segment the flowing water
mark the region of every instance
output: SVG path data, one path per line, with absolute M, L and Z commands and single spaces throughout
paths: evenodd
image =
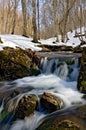
M 41 69 L 41 74 L 37 76 L 30 76 L 15 80 L 16 81 L 6 82 L 1 82 L 0 85 L 0 98 L 1 96 L 0 105 L 0 113 L 6 108 L 11 111 L 11 110 L 15 109 L 21 97 L 27 94 L 34 94 L 38 96 L 39 95 L 44 93 L 42 92 L 49 92 L 55 95 L 61 99 L 64 103 L 65 104 L 65 108 L 63 109 L 67 109 L 66 108 L 78 105 L 85 103 L 84 99 L 82 98 L 83 94 L 80 93 L 77 89 L 77 80 L 80 67 L 78 58 L 72 58 L 71 60 L 75 61 L 71 64 L 67 65 L 66 60 L 54 58 L 52 59 L 44 58 L 46 59 L 42 59 L 40 67 Z M 50 114 L 49 113 L 41 107 L 40 102 L 39 105 L 39 111 L 35 111 L 33 115 L 24 119 L 25 120 L 18 120 L 13 123 L 11 123 L 11 120 L 13 116 L 13 113 L 11 113 L 9 117 L 8 117 L 0 123 L 0 130 L 35 130 L 36 127 L 40 124 L 44 117 L 45 117 Z M 16 95 L 15 93 L 10 99 L 9 94 L 10 93 L 16 90 L 19 90 L 20 93 Z

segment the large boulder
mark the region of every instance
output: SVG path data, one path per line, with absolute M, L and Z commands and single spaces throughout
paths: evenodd
M 70 109 L 64 110 L 59 112 L 57 111 L 51 114 L 50 116 L 46 117 L 42 123 L 36 130 L 85 130 L 86 126 L 86 105 L 83 106 L 79 107 L 78 107 L 74 109 L 74 107 L 71 111 Z
M 13 116 L 17 119 L 24 119 L 24 118 L 29 116 L 29 115 L 33 114 L 37 107 L 38 101 L 37 96 L 33 95 L 29 94 L 31 95 L 26 95 L 21 98 L 16 108 L 15 112 L 15 116 Z
M 80 91 L 84 93 L 86 93 L 86 48 L 83 49 L 83 50 L 81 62 L 80 72 L 79 73 L 78 82 L 77 86 Z
M 43 106 L 45 108 L 50 112 L 51 112 L 61 109 L 62 105 L 63 104 L 61 100 L 52 94 L 47 92 L 44 92 L 40 97 L 40 102 Z
M 34 63 L 33 64 L 33 59 L 26 54 L 25 50 L 23 50 L 19 48 L 15 49 L 11 48 L 6 48 L 2 51 L 0 51 L 0 81 L 5 80 L 13 80 L 19 78 L 25 77 L 25 76 L 38 74 L 39 72 L 38 66 Z

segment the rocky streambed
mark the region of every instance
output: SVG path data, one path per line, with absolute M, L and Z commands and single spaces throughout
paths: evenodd
M 86 83 L 86 71 L 85 67 L 86 57 L 86 48 L 83 49 L 82 56 L 81 60 L 77 60 L 79 55 L 75 57 L 72 54 L 72 57 L 65 58 L 61 57 L 58 61 L 59 56 L 54 58 L 54 60 L 50 58 L 46 60 L 42 54 L 41 56 L 36 53 L 31 51 L 32 50 L 22 50 L 18 48 L 16 49 L 9 48 L 5 48 L 4 50 L 0 52 L 0 106 L 1 104 L 0 111 L 0 126 L 1 130 L 7 130 L 5 129 L 12 130 L 23 130 L 21 129 L 28 130 L 63 130 L 85 130 L 86 126 L 86 95 L 85 97 L 86 89 L 85 91 L 86 86 L 85 81 Z M 36 118 L 33 116 L 36 115 Z M 77 81 L 78 79 L 78 83 L 77 85 Z M 42 63 L 41 61 L 42 58 Z

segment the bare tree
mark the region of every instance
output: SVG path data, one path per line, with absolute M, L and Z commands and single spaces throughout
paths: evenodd
M 66 0 L 63 2 L 64 1 L 59 1 L 60 3 L 59 7 L 60 5 L 62 7 L 60 11 L 62 11 L 62 14 L 61 12 L 59 17 L 61 18 L 57 21 L 59 21 L 59 31 L 62 37 L 61 41 L 64 42 L 65 42 L 66 39 L 67 41 L 67 34 L 66 36 L 67 32 L 67 27 L 68 17 L 73 6 L 75 1 L 77 0 L 68 1 L 70 0 Z
M 33 42 L 36 42 L 34 43 L 38 42 L 38 38 L 37 29 L 37 18 L 36 20 L 37 15 L 36 8 L 37 10 L 36 0 L 32 0 L 32 7 L 33 11 L 32 16 L 33 30 Z
M 27 27 L 27 17 L 26 19 L 27 11 L 26 4 L 26 0 L 21 0 L 22 8 L 23 20 L 23 36 L 26 36 L 28 34 L 26 33 Z
M 1 33 L 4 33 L 4 2 L 5 4 L 4 0 L 2 2 L 2 15 L 1 28 Z
M 13 15 L 13 19 L 12 30 L 11 34 L 15 34 L 14 33 L 16 22 L 16 13 L 18 4 L 18 0 L 14 0 L 14 8 Z
M 58 5 L 57 7 L 58 3 L 58 0 L 54 0 L 52 1 L 53 3 L 53 14 L 54 26 L 54 33 L 55 37 L 57 37 L 56 41 L 59 42 L 59 38 L 58 37 L 59 34 L 58 31 L 59 33 L 58 29 L 59 31 L 58 26 L 58 17 L 57 19 L 58 14 L 57 16 L 58 10 Z
M 39 10 L 39 0 L 37 0 L 37 8 L 38 18 L 37 22 L 38 20 L 38 39 L 40 39 L 40 24 L 39 20 L 40 22 Z

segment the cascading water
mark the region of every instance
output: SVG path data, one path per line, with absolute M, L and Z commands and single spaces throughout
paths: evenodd
M 49 75 L 47 74 L 54 74 L 61 78 L 62 79 L 66 80 L 70 78 L 72 78 L 70 79 L 76 81 L 78 76 L 79 70 L 79 63 L 78 58 L 73 59 L 75 58 L 72 59 L 74 63 L 70 65 L 67 65 L 66 60 L 63 61 L 60 59 L 55 58 L 47 60 L 49 59 L 46 57 L 43 59 L 42 58 L 41 65 L 42 73 Z
M 77 79 L 79 70 L 79 66 L 78 59 L 76 58 L 72 60 L 75 61 L 71 64 L 67 64 L 66 60 L 62 61 L 61 59 L 56 59 L 58 58 L 50 59 L 46 58 L 41 60 L 41 72 L 43 73 L 37 76 L 27 77 L 21 78 L 23 79 L 18 79 L 14 81 L 10 82 L 2 83 L 2 86 L 5 86 L 0 88 L 0 96 L 5 103 L 5 105 L 3 105 L 3 101 L 0 107 L 0 112 L 5 109 L 5 107 L 10 109 L 14 109 L 17 105 L 22 96 L 26 95 L 27 94 L 34 94 L 38 96 L 44 92 L 48 92 L 52 93 L 62 99 L 65 105 L 65 108 L 79 104 L 80 104 L 84 103 L 84 99 L 82 99 L 83 94 L 79 93 L 77 90 Z M 7 124 L 10 124 L 10 121 L 5 120 L 3 123 L 3 120 L 0 124 L 0 130 L 35 130 L 35 129 L 41 122 L 40 120 L 48 114 L 46 111 L 45 111 L 41 109 L 43 108 L 39 107 L 39 111 L 35 111 L 34 115 L 33 115 L 30 117 L 26 118 L 23 120 L 18 120 L 15 122 L 10 126 Z M 21 92 L 19 94 L 15 95 L 11 98 L 8 97 L 10 96 L 6 94 L 12 91 L 16 91 L 14 90 L 19 89 Z

